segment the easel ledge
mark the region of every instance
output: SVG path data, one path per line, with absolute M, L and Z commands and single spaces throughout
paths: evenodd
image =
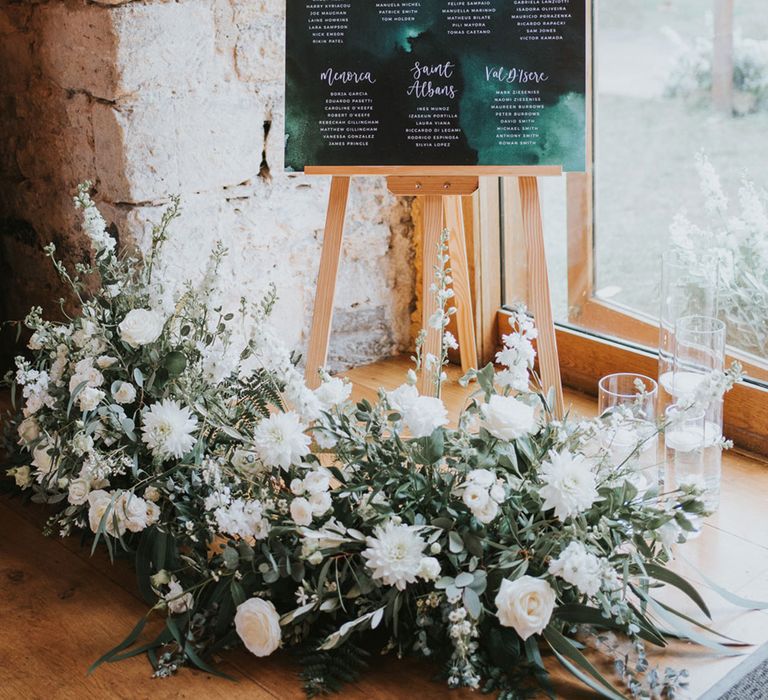
M 472 176 L 543 177 L 562 176 L 562 166 L 397 166 L 311 166 L 307 165 L 303 172 L 308 175 L 363 176 L 387 176 L 396 175 L 419 176 Z

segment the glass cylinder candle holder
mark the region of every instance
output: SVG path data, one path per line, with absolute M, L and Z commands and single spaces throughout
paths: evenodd
M 704 410 L 698 408 L 686 409 L 673 405 L 665 411 L 665 458 L 667 469 L 675 487 L 679 488 L 685 484 L 694 484 L 703 491 L 702 498 L 707 510 L 714 512 L 719 505 L 721 477 L 721 449 L 718 441 L 713 439 L 711 427 Z
M 673 369 L 676 335 L 676 325 L 681 318 L 693 316 L 717 317 L 718 311 L 719 261 L 714 253 L 674 249 L 666 251 L 662 259 L 659 353 L 659 374 L 661 389 L 660 398 L 663 408 L 675 402 L 667 390 Z
M 599 383 L 599 410 L 605 426 L 605 447 L 610 452 L 615 468 L 627 464 L 634 471 L 633 480 L 641 491 L 658 486 L 661 475 L 658 453 L 658 436 L 657 417 L 658 385 L 655 380 L 643 375 L 628 373 L 619 373 L 603 377 Z

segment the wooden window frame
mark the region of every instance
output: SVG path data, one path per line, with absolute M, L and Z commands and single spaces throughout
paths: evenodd
M 634 371 L 655 377 L 658 373 L 658 352 L 659 329 L 658 320 L 595 297 L 595 277 L 593 69 L 591 49 L 587 51 L 587 172 L 566 174 L 567 218 L 568 324 L 557 324 L 557 335 L 563 381 L 565 385 L 595 396 L 599 378 L 613 372 Z M 514 178 L 487 178 L 481 178 L 481 188 L 474 201 L 473 236 L 475 264 L 475 303 L 480 355 L 484 361 L 490 360 L 508 328 L 508 311 L 502 307 L 505 300 L 528 302 L 531 281 L 526 268 L 525 239 L 523 234 Z M 732 351 L 728 359 L 741 361 L 749 378 L 730 393 L 725 402 L 725 432 L 739 447 L 760 455 L 768 455 L 768 389 L 754 380 L 768 380 L 768 366 L 753 356 Z M 588 47 L 592 47 L 591 8 L 588 23 Z

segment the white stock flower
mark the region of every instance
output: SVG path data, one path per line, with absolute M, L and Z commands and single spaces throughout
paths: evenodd
M 198 420 L 188 407 L 181 407 L 177 401 L 165 399 L 153 405 L 143 413 L 142 440 L 156 457 L 167 459 L 174 457 L 178 459 L 191 450 L 195 443 L 194 433 L 197 428 Z
M 259 598 L 251 598 L 238 606 L 234 619 L 235 627 L 238 635 L 248 650 L 257 657 L 265 657 L 270 655 L 279 648 L 281 641 L 280 617 L 273 603 Z
M 290 508 L 291 517 L 296 524 L 300 526 L 307 526 L 311 525 L 313 518 L 313 508 L 309 501 L 303 497 L 297 497 L 292 500 Z
M 403 413 L 403 419 L 412 437 L 417 438 L 428 437 L 438 428 L 449 423 L 447 411 L 443 401 L 438 398 L 419 396 L 409 404 Z
M 130 382 L 118 382 L 116 386 L 113 386 L 113 389 L 112 393 L 113 397 L 117 403 L 124 405 L 133 403 L 136 398 L 137 394 L 135 387 Z
M 540 474 L 544 485 L 539 490 L 539 494 L 544 500 L 542 511 L 554 509 L 556 517 L 562 521 L 590 508 L 597 499 L 596 477 L 589 460 L 580 454 L 573 454 L 566 450 L 551 452 L 548 460 L 542 464 Z
M 165 594 L 164 599 L 171 614 L 178 614 L 186 612 L 192 609 L 194 601 L 192 594 L 188 592 L 185 593 L 183 588 L 177 579 L 174 576 L 168 584 L 168 592 Z
M 77 402 L 79 409 L 83 412 L 87 412 L 95 410 L 106 395 L 103 391 L 86 385 L 77 396 Z
M 500 624 L 506 627 L 512 627 L 522 639 L 526 640 L 534 634 L 541 634 L 550 621 L 555 605 L 555 592 L 547 581 L 526 575 L 514 581 L 503 580 L 495 600 Z
M 419 528 L 389 521 L 383 526 L 377 526 L 374 531 L 375 537 L 366 537 L 367 548 L 361 553 L 372 573 L 372 578 L 382 580 L 384 584 L 397 586 L 398 590 L 404 590 L 408 584 L 416 581 L 426 543 L 419 534 Z
M 162 333 L 165 322 L 162 316 L 154 310 L 142 309 L 132 309 L 125 317 L 118 327 L 121 339 L 134 349 L 155 342 Z
M 342 403 L 348 399 L 352 390 L 352 385 L 340 378 L 336 377 L 325 380 L 315 391 L 315 394 L 324 410 L 328 410 Z
M 538 428 L 535 408 L 513 397 L 493 395 L 487 403 L 481 406 L 482 425 L 490 434 L 499 439 L 510 441 L 535 432 Z
M 580 541 L 572 541 L 561 553 L 558 558 L 551 561 L 549 565 L 549 573 L 560 578 L 573 585 L 583 594 L 590 596 L 596 595 L 600 589 L 605 563 L 601 558 L 588 551 Z
M 432 581 L 436 580 L 440 577 L 441 569 L 439 561 L 433 557 L 423 557 L 420 561 L 417 576 L 426 581 Z
M 305 428 L 296 413 L 290 411 L 283 413 L 276 413 L 260 421 L 254 429 L 254 444 L 259 457 L 263 463 L 271 467 L 279 467 L 286 470 L 293 464 L 297 464 L 309 453 L 310 437 L 305 434 Z
M 263 514 L 263 507 L 260 501 L 252 500 L 247 501 L 241 498 L 232 501 L 228 505 L 217 508 L 214 513 L 219 530 L 224 533 L 246 539 L 253 538 L 257 540 L 265 539 L 269 532 L 269 523 Z
M 88 496 L 91 490 L 90 482 L 87 478 L 79 477 L 69 482 L 67 499 L 70 504 L 75 505 L 82 505 L 88 501 Z

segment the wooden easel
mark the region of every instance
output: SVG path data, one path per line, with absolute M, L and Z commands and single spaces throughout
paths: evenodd
M 428 328 L 428 319 L 436 312 L 437 301 L 430 289 L 441 234 L 444 228 L 450 229 L 449 249 L 450 265 L 457 310 L 456 318 L 462 370 L 477 368 L 478 364 L 463 213 L 462 196 L 471 195 L 478 189 L 480 175 L 511 175 L 519 179 L 522 224 L 526 234 L 528 262 L 531 282 L 530 299 L 539 332 L 538 348 L 541 374 L 545 389 L 554 387 L 556 394 L 555 414 L 562 415 L 563 403 L 558 357 L 550 299 L 537 180 L 538 175 L 560 175 L 561 168 L 494 167 L 459 167 L 446 169 L 441 167 L 382 167 L 378 168 L 306 167 L 305 173 L 332 175 L 331 185 L 306 367 L 306 382 L 312 389 L 320 384 L 319 371 L 326 363 L 333 312 L 333 305 L 343 237 L 343 228 L 351 175 L 386 175 L 389 191 L 400 196 L 423 197 L 423 242 L 422 327 L 428 330 L 423 352 L 439 356 L 441 338 L 439 330 Z M 419 381 L 419 390 L 427 395 L 434 385 L 434 373 L 423 369 Z

